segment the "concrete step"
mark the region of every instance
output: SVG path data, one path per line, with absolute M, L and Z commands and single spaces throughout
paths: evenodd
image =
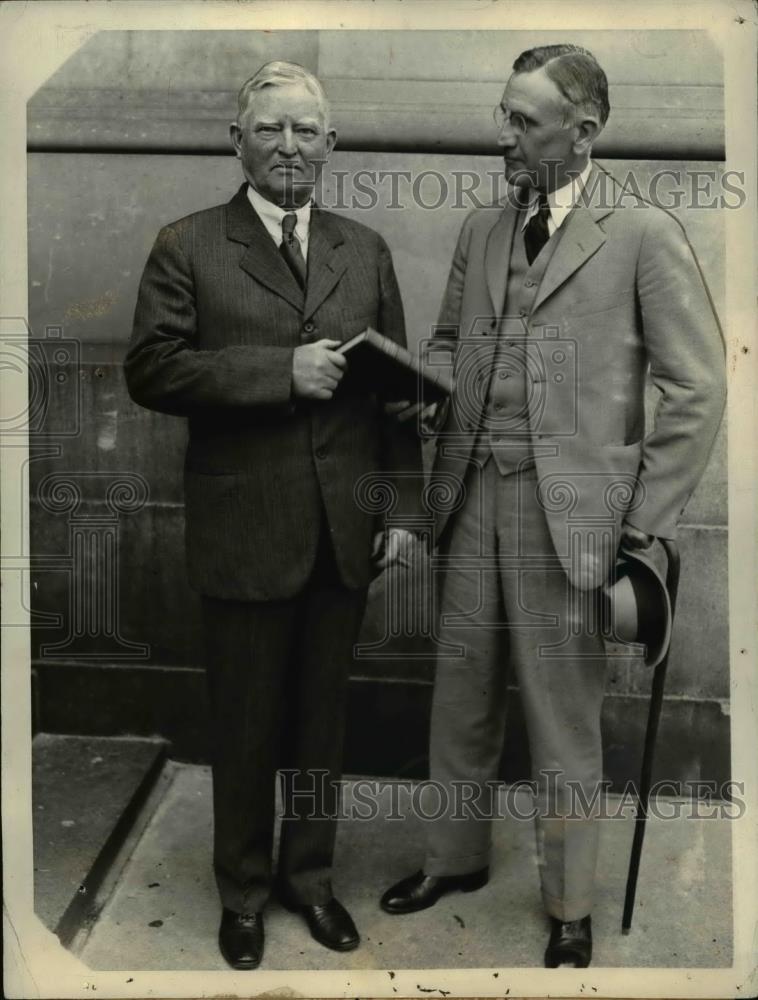
M 79 929 L 92 913 L 96 894 L 127 835 L 135 822 L 165 760 L 167 743 L 160 739 L 124 737 L 87 737 L 40 733 L 34 737 L 32 748 L 34 831 L 34 870 L 35 910 L 40 919 L 68 946 Z

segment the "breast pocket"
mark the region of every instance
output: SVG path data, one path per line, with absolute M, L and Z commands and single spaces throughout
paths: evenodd
M 631 289 L 624 292 L 616 292 L 597 295 L 593 293 L 582 299 L 577 299 L 574 304 L 567 308 L 566 313 L 573 321 L 581 318 L 598 315 L 616 310 L 628 310 L 633 304 L 634 293 Z

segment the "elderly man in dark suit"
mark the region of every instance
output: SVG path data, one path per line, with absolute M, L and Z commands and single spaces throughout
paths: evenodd
M 538 848 L 543 902 L 552 926 L 544 964 L 587 966 L 591 958 L 591 915 L 599 825 L 593 811 L 572 808 L 592 801 L 602 777 L 600 718 L 606 669 L 604 643 L 597 627 L 598 592 L 611 572 L 619 547 L 646 548 L 658 537 L 674 538 L 679 515 L 704 469 L 724 409 L 724 346 L 710 298 L 683 229 L 675 218 L 623 188 L 591 162 L 591 149 L 610 112 L 606 76 L 590 52 L 573 45 L 549 45 L 527 51 L 518 57 L 495 115 L 509 189 L 506 204 L 471 212 L 460 232 L 439 322 L 439 332 L 456 350 L 457 391 L 439 436 L 432 481 L 454 489 L 437 523 L 440 552 L 447 568 L 442 585 L 440 647 L 432 710 L 430 774 L 448 793 L 451 812 L 430 827 L 424 868 L 386 891 L 381 904 L 391 914 L 422 910 L 453 890 L 473 891 L 488 882 L 493 788 L 503 744 L 507 663 L 519 684 L 537 789 Z M 647 371 L 661 395 L 651 428 L 645 429 L 644 388 Z M 466 786 L 468 807 L 455 815 L 456 790 Z
M 387 419 L 375 396 L 353 390 L 339 344 L 370 325 L 404 345 L 403 311 L 389 250 L 380 236 L 369 228 L 318 209 L 312 202 L 313 186 L 336 140 L 323 90 L 317 79 L 295 63 L 269 63 L 243 85 L 231 137 L 246 180 L 230 202 L 183 218 L 161 229 L 142 278 L 125 372 L 132 399 L 146 407 L 189 418 L 189 441 L 185 465 L 186 543 L 190 582 L 202 596 L 213 741 L 214 869 L 223 907 L 219 941 L 224 958 L 235 968 L 256 968 L 263 954 L 263 908 L 271 892 L 275 772 L 288 771 L 276 886 L 284 904 L 303 913 L 313 936 L 328 948 L 350 950 L 360 939 L 349 914 L 333 896 L 331 882 L 347 675 L 372 573 L 407 552 L 412 535 L 402 527 L 383 528 L 355 499 L 356 482 L 365 475 L 396 472 L 401 509 L 411 515 L 416 507 L 407 472 L 420 472 L 419 441 Z

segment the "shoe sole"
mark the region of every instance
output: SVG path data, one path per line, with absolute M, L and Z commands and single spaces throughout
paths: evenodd
M 346 952 L 354 950 L 360 945 L 360 939 L 343 944 L 330 943 L 324 940 L 323 940 L 311 933 L 313 940 L 329 950 L 340 952 Z

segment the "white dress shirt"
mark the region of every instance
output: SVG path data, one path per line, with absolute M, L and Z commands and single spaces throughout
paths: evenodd
M 297 221 L 294 232 L 300 244 L 303 257 L 307 262 L 311 208 L 311 200 L 296 210 L 285 210 L 264 198 L 248 183 L 247 190 L 248 199 L 277 246 L 281 246 L 283 240 L 282 227 L 282 218 L 293 211 L 297 217 Z
M 585 167 L 580 174 L 570 179 L 568 183 L 557 189 L 547 195 L 549 209 L 548 224 L 549 235 L 552 236 L 563 223 L 576 203 L 587 182 L 592 164 L 589 160 Z M 529 221 L 538 211 L 539 193 L 533 190 L 530 201 L 524 214 L 524 218 L 521 228 L 524 229 Z

